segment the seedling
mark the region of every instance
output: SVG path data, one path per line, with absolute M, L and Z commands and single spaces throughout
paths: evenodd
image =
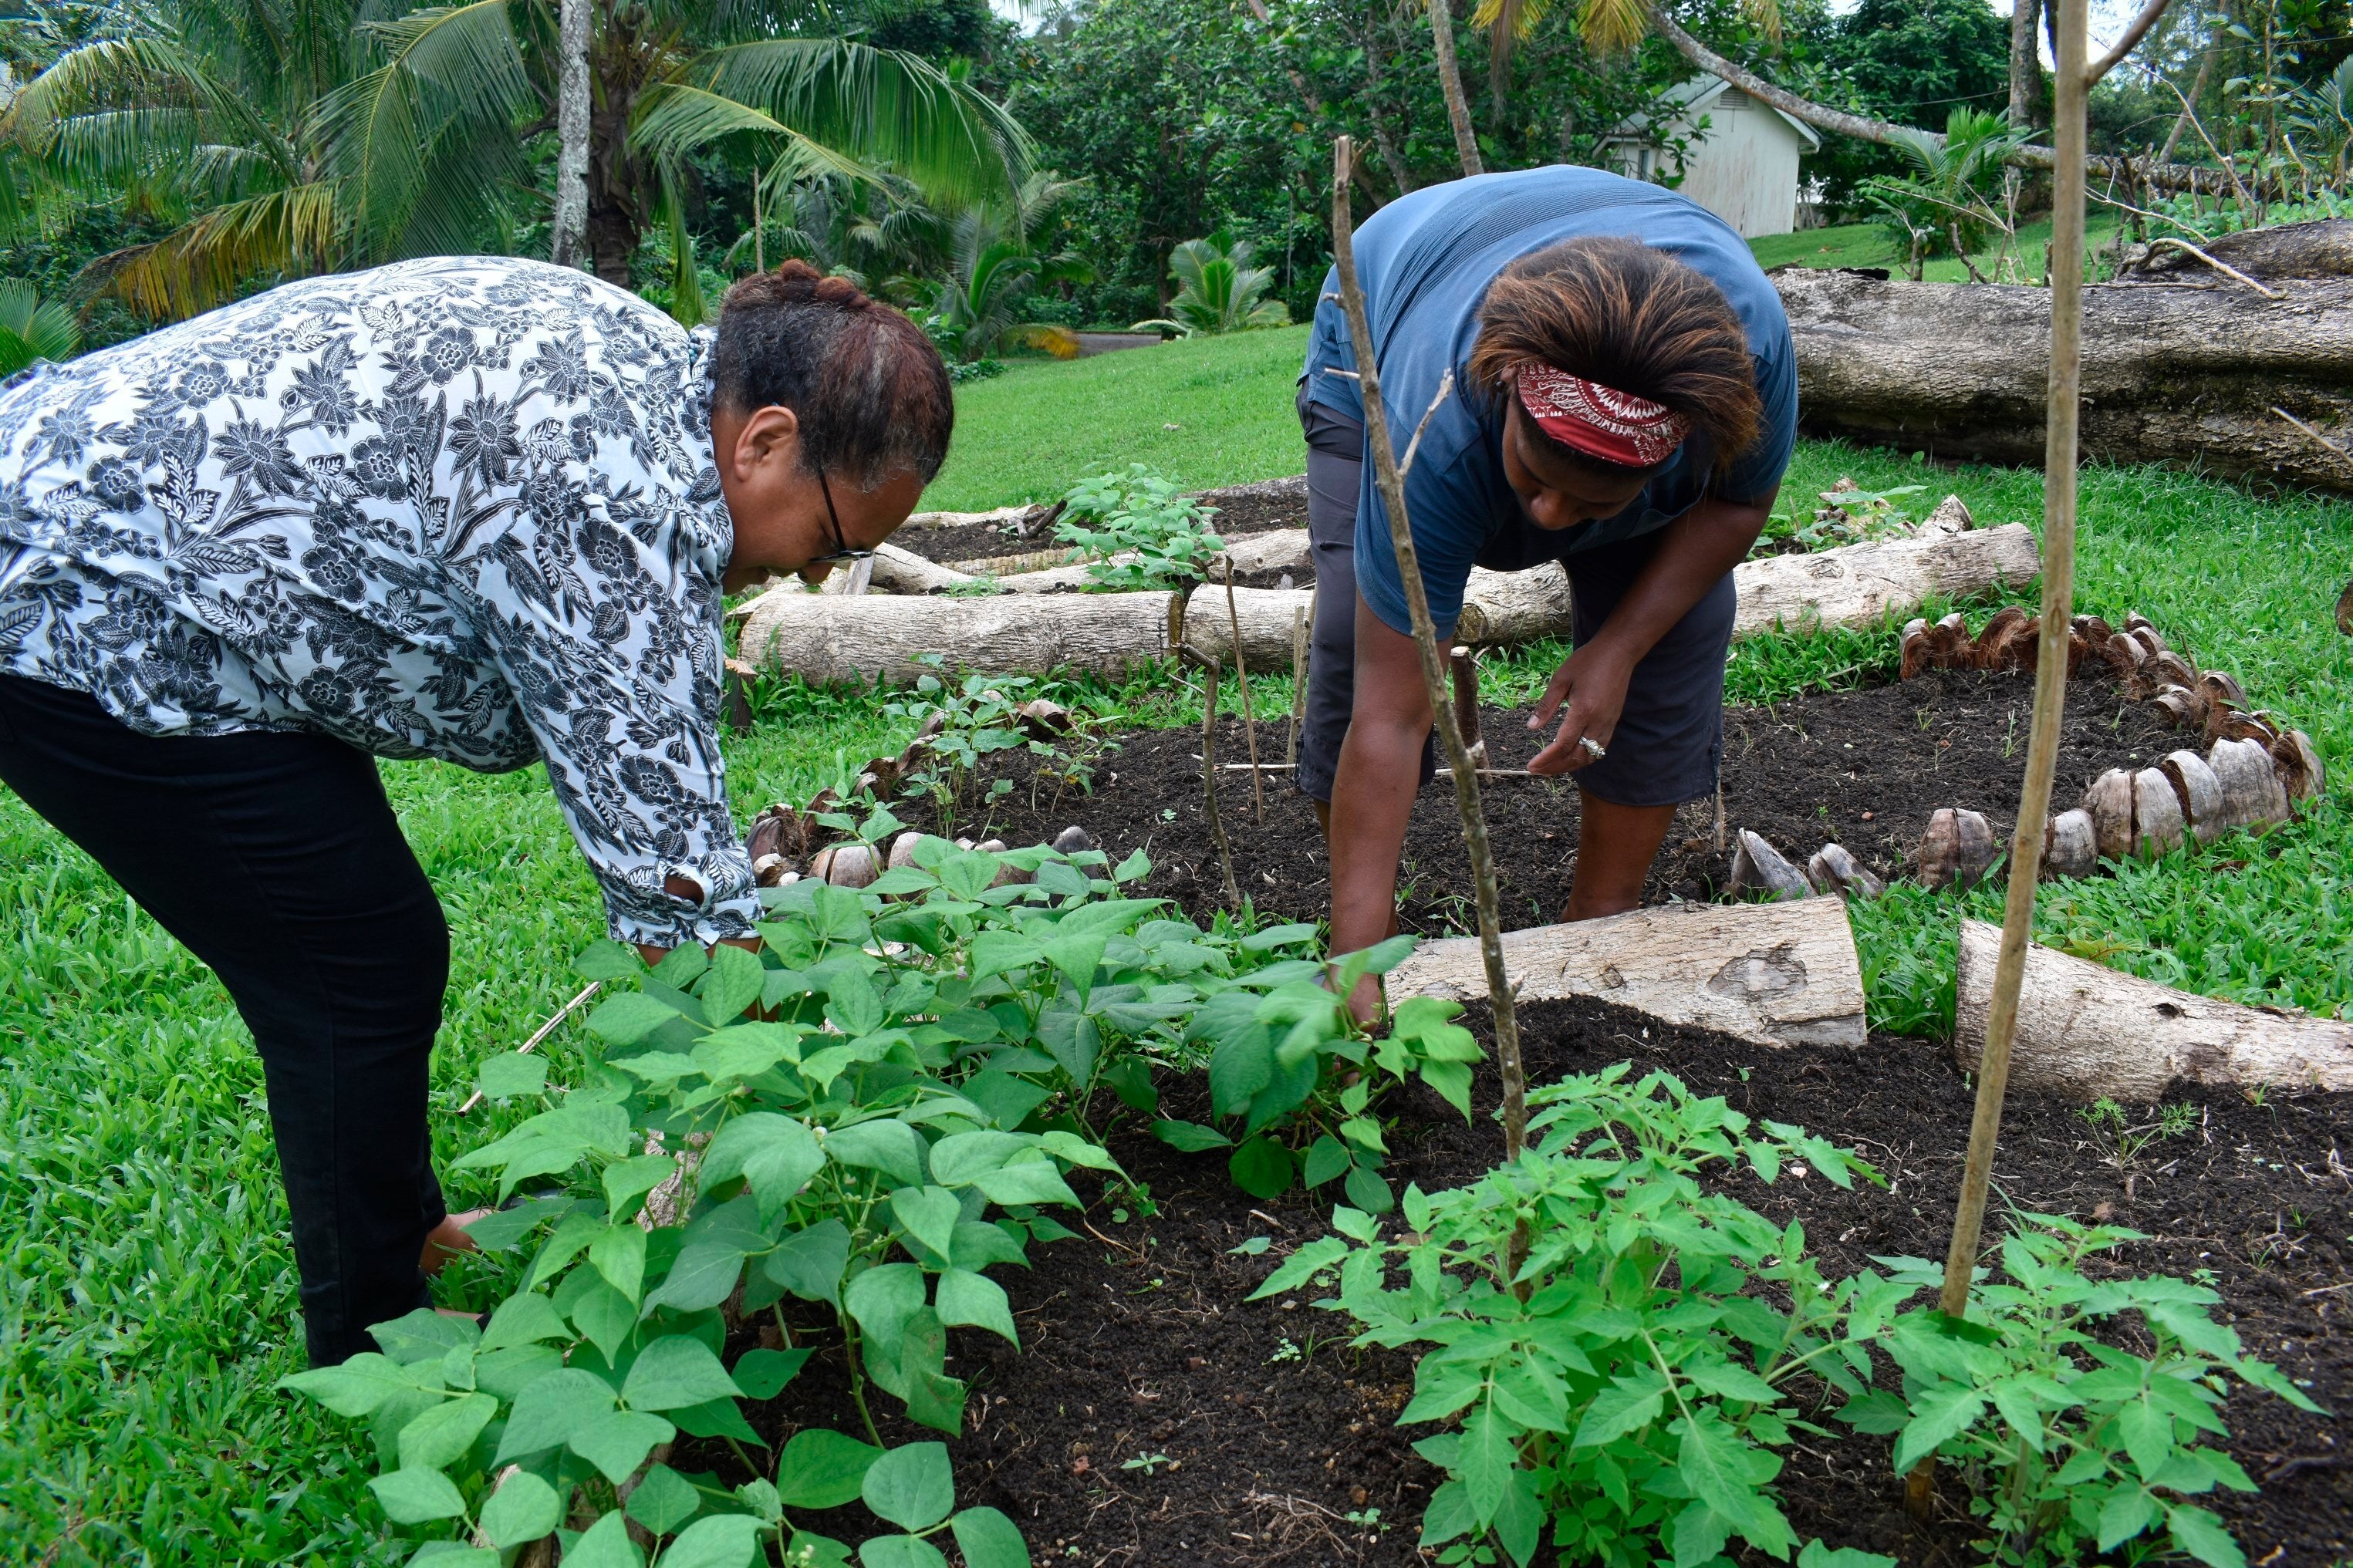
M 1124 1461 L 1121 1468 L 1124 1470 L 1141 1470 L 1148 1477 L 1155 1475 L 1157 1467 L 1171 1466 L 1172 1462 L 1165 1453 L 1140 1455 Z

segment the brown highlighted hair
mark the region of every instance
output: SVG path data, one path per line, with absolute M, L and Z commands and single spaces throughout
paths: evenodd
M 821 275 L 807 262 L 796 259 L 733 283 L 723 299 L 712 368 L 714 395 L 721 404 L 742 414 L 774 405 L 792 408 L 799 422 L 801 463 L 809 469 L 847 476 L 862 489 L 871 489 L 897 473 L 913 471 L 926 484 L 938 473 L 947 453 L 955 418 L 950 377 L 936 346 L 905 313 L 871 299 L 847 279 Z
M 1652 402 L 1683 415 L 1710 443 L 1715 469 L 1725 468 L 1757 439 L 1762 412 L 1742 323 L 1715 283 L 1661 250 L 1622 237 L 1566 240 L 1525 257 L 1506 268 L 1489 289 L 1468 372 L 1473 389 L 1498 408 L 1511 394 L 1507 374 L 1535 362 Z M 1530 433 L 1562 458 L 1592 467 L 1607 467 L 1543 435 L 1530 421 Z

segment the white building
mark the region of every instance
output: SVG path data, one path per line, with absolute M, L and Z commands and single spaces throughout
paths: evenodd
M 1791 232 L 1795 227 L 1799 196 L 1799 158 L 1820 149 L 1820 137 L 1813 128 L 1715 77 L 1704 76 L 1664 89 L 1659 96 L 1656 112 L 1631 117 L 1610 138 L 1609 150 L 1622 174 L 1646 180 L 1674 169 L 1674 153 L 1660 143 L 1680 137 L 1691 140 L 1682 157 L 1683 179 L 1677 189 L 1725 220 L 1745 238 Z

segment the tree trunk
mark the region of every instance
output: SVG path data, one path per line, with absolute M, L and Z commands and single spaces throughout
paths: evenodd
M 2155 1104 L 2177 1081 L 2208 1085 L 2270 1085 L 2287 1089 L 2353 1090 L 2353 1024 L 2274 1013 L 2179 991 L 2045 948 L 2029 946 L 2010 1076 L 2011 1084 L 2085 1101 L 2105 1098 L 2130 1107 Z M 1959 944 L 1955 1052 L 1961 1068 L 1973 1071 L 1983 1043 L 2000 931 L 1989 924 L 1964 920 Z
M 2043 125 L 2043 82 L 2036 34 L 2042 0 L 2014 0 L 2010 36 L 2009 115 L 2013 127 Z
M 1455 52 L 1451 13 L 1449 0 L 1428 0 L 1439 77 L 1464 176 L 1476 176 L 1484 171 L 1470 114 Z
M 1867 1038 L 1858 957 L 1841 899 L 1813 898 L 1774 903 L 1668 905 L 1572 923 L 1523 929 L 1503 935 L 1505 960 L 1521 1002 L 1592 997 L 1633 1008 L 1670 1023 L 1710 1029 L 1767 1046 L 1828 1045 L 1861 1047 Z M 1425 942 L 1386 979 L 1390 1000 L 1422 994 L 1469 1002 L 1485 997 L 1487 985 L 1478 938 L 1463 937 Z
M 591 57 L 597 88 L 591 109 L 588 177 L 588 246 L 597 277 L 625 289 L 629 286 L 630 266 L 646 228 L 651 174 L 632 153 L 627 139 L 635 99 L 653 65 L 652 52 L 627 21 L 606 8 L 604 35 Z
M 592 99 L 589 66 L 590 26 L 593 0 L 560 0 L 560 58 L 557 124 L 559 140 L 551 259 L 557 266 L 578 267 L 586 247 L 588 208 L 587 172 L 590 150 Z
M 2353 278 L 2277 278 L 2269 285 L 2276 300 L 2201 266 L 2154 280 L 2084 289 L 2083 454 L 2103 461 L 2196 463 L 2209 472 L 2263 479 L 2284 486 L 2353 490 L 2353 459 L 2274 412 L 2276 407 L 2325 433 L 2353 418 Z M 1855 274 L 1783 269 L 1774 275 L 1796 341 L 1802 424 L 1807 432 L 1956 457 L 2035 466 L 2042 458 L 2051 298 L 2048 289 L 2029 287 L 1894 283 Z M 2249 236 L 2247 249 L 2284 250 L 2282 237 Z M 2331 241 L 2307 247 L 2316 255 L 2336 252 Z

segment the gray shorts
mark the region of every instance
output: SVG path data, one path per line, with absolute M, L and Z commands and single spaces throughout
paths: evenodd
M 1661 640 L 1633 670 L 1623 711 L 1607 757 L 1576 772 L 1578 786 L 1602 800 L 1630 806 L 1677 805 L 1710 796 L 1715 790 L 1722 744 L 1724 673 L 1735 616 L 1736 592 L 1728 573 Z M 1315 622 L 1296 782 L 1302 793 L 1328 803 L 1353 705 L 1354 626 L 1357 597 L 1353 561 L 1364 443 L 1362 425 L 1307 397 L 1303 384 L 1297 407 L 1307 446 L 1308 516 L 1316 581 Z M 1599 631 L 1663 540 L 1663 531 L 1570 556 L 1574 641 L 1581 645 Z M 1434 743 L 1425 743 L 1419 781 L 1426 784 L 1435 770 Z

